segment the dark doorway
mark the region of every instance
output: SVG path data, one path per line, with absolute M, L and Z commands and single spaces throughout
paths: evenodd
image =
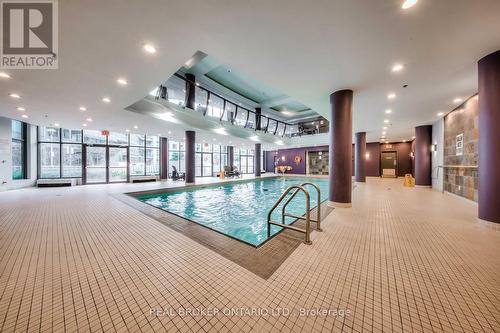
M 397 152 L 393 151 L 389 151 L 385 152 L 381 152 L 381 165 L 382 177 L 389 177 L 396 178 L 398 173 L 397 170 L 398 167 L 397 162 Z

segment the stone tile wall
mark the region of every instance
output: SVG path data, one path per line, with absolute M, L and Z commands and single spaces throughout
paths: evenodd
M 477 166 L 478 156 L 478 141 L 479 137 L 478 118 L 479 114 L 478 97 L 476 94 L 468 100 L 461 106 L 447 115 L 444 119 L 444 165 L 443 174 L 444 190 L 477 202 L 478 176 L 478 172 L 477 168 L 454 168 L 445 166 Z M 463 155 L 457 155 L 456 142 L 456 137 L 463 132 Z

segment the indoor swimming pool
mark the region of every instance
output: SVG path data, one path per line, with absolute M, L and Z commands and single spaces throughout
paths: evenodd
M 321 193 L 321 202 L 328 198 L 328 179 L 318 178 L 290 177 L 273 177 L 254 180 L 227 183 L 208 186 L 187 188 L 172 190 L 160 193 L 135 196 L 138 200 L 189 220 L 254 246 L 258 246 L 267 240 L 267 214 L 277 200 L 287 187 L 291 185 L 299 185 L 305 182 L 311 182 L 319 186 Z M 305 195 L 301 191 L 290 203 L 287 207 L 287 212 L 296 215 L 303 215 L 305 211 Z M 311 209 L 317 206 L 317 192 L 312 186 L 306 186 L 310 193 Z M 281 221 L 281 204 L 273 214 L 273 221 Z M 271 236 L 277 233 L 283 229 L 278 226 L 271 226 Z M 284 221 L 288 224 L 294 222 L 293 218 L 288 218 Z

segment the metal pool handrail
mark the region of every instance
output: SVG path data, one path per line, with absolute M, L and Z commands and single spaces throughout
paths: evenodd
M 311 182 L 305 182 L 300 185 L 300 186 L 305 187 L 306 185 L 310 185 L 314 187 L 316 189 L 317 195 L 317 216 L 316 220 L 312 219 L 310 219 L 311 222 L 315 222 L 317 223 L 316 228 L 317 231 L 322 231 L 321 226 L 320 228 L 321 214 L 321 192 L 319 187 L 315 184 Z M 288 199 L 285 203 L 282 208 L 282 222 L 284 225 L 286 216 L 295 218 L 300 219 L 305 219 L 301 216 L 298 216 L 291 214 L 286 213 L 285 211 L 286 207 L 294 197 L 298 194 L 299 190 L 295 190 L 295 191 Z
M 267 234 L 269 238 L 271 235 L 271 224 L 303 233 L 305 233 L 305 239 L 304 243 L 308 245 L 312 244 L 310 237 L 311 228 L 310 227 L 310 196 L 308 191 L 303 186 L 295 185 L 291 185 L 286 189 L 273 206 L 270 210 L 268 214 L 267 223 Z M 305 193 L 306 199 L 306 218 L 299 217 L 306 220 L 306 230 L 283 223 L 276 222 L 271 220 L 271 216 L 273 212 L 277 207 L 283 200 L 288 193 L 294 189 L 296 189 L 296 192 L 301 191 Z M 283 220 L 285 218 L 282 216 Z

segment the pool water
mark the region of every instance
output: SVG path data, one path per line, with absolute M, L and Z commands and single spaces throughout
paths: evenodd
M 137 197 L 140 201 L 177 215 L 252 245 L 258 246 L 267 240 L 267 214 L 284 190 L 291 185 L 299 185 L 305 182 L 312 182 L 319 186 L 321 191 L 321 201 L 326 200 L 328 196 L 328 180 L 319 178 L 289 177 L 275 177 L 256 180 L 223 184 L 197 188 L 187 188 L 155 194 L 143 195 Z M 305 211 L 305 195 L 301 191 L 289 204 L 286 211 L 295 215 L 303 215 Z M 309 191 L 311 199 L 311 209 L 317 206 L 317 193 L 313 186 L 305 186 Z M 272 217 L 274 221 L 281 222 L 281 203 L 274 212 Z M 281 227 L 272 225 L 271 230 L 271 236 L 280 231 Z M 287 217 L 285 223 L 289 224 L 295 220 Z M 310 217 L 315 219 L 316 215 Z

